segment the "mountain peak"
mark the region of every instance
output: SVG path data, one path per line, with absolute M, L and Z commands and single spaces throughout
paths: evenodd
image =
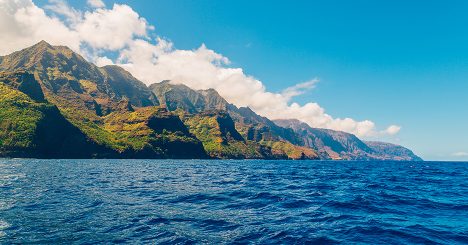
M 53 46 L 46 42 L 47 41 L 42 40 L 34 45 L 24 49 L 12 53 L 3 57 L 0 66 L 0 70 L 13 70 L 21 68 L 26 69 L 36 70 L 40 70 L 45 67 L 50 68 L 58 66 L 60 64 L 70 64 L 70 60 L 73 60 L 73 63 L 79 64 L 83 64 L 87 63 L 85 59 L 76 53 L 72 50 L 65 46 Z
M 212 88 L 208 88 L 210 89 L 198 90 L 196 91 L 198 92 L 204 96 L 208 100 L 214 100 L 218 102 L 226 105 L 229 104 L 218 92 L 218 91 Z
M 47 42 L 45 40 L 41 40 L 41 41 L 31 47 L 43 47 L 52 48 L 52 45 L 51 45 Z
M 45 52 L 49 52 L 56 49 L 55 48 L 55 47 L 43 40 L 41 40 L 41 41 L 33 45 L 18 52 L 24 53 L 23 54 L 27 53 L 32 55 L 37 54 L 41 55 L 45 53 Z

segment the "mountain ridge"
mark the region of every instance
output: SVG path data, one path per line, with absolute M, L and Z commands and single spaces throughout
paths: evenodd
M 258 149 L 262 147 L 270 148 L 271 153 L 266 158 L 281 158 L 285 155 L 287 158 L 298 159 L 302 158 L 309 159 L 317 159 L 318 156 L 314 150 L 304 146 L 298 137 L 297 138 L 292 130 L 279 127 L 267 118 L 259 116 L 249 108 L 238 108 L 234 105 L 229 103 L 214 89 L 200 90 L 194 90 L 182 84 L 173 84 L 168 80 L 158 83 L 154 83 L 149 86 L 152 91 L 161 99 L 163 105 L 171 111 L 181 110 L 189 113 L 206 115 L 213 111 L 225 111 L 229 116 L 229 120 L 233 120 L 235 124 L 235 128 L 244 139 L 250 143 L 248 145 Z M 238 144 L 238 147 L 244 147 Z
M 317 150 L 318 152 L 329 155 L 331 159 L 360 160 L 408 160 L 421 161 L 422 159 L 417 156 L 411 151 L 401 146 L 393 144 L 373 141 L 363 141 L 354 135 L 349 133 L 327 129 L 313 128 L 308 125 L 307 124 L 296 119 L 281 119 L 279 120 L 274 120 L 274 122 L 281 126 L 291 128 L 297 133 L 301 135 L 308 146 Z M 386 153 L 390 151 L 394 152 L 392 154 Z
M 185 85 L 164 81 L 147 86 L 121 67 L 115 65 L 99 67 L 87 61 L 83 57 L 64 46 L 53 46 L 44 41 L 0 58 L 0 81 L 2 96 L 9 99 L 2 104 L 4 113 L 0 114 L 0 129 L 6 133 L 0 134 L 0 156 L 16 156 L 11 149 L 30 153 L 31 157 L 43 157 L 134 158 L 216 158 L 303 159 L 353 159 L 406 160 L 411 151 L 401 146 L 374 142 L 366 144 L 354 136 L 343 132 L 309 128 L 299 130 L 258 115 L 248 107 L 238 107 L 228 102 L 213 89 L 193 90 Z M 70 153 L 65 149 L 53 151 L 54 147 L 60 148 L 58 142 L 73 144 L 81 141 L 84 152 Z M 16 130 L 26 127 L 22 148 L 14 148 L 15 135 L 22 135 Z M 44 126 L 43 120 L 65 131 L 64 138 L 53 135 L 62 134 L 53 128 L 37 129 Z M 24 115 L 28 112 L 37 116 L 30 118 Z M 21 118 L 16 123 L 13 118 Z

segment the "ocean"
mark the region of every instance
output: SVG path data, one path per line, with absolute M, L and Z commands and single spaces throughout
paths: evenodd
M 341 244 L 468 244 L 468 163 L 456 162 L 290 161 L 242 160 L 65 160 L 0 159 L 0 244 L 93 244 L 97 243 L 162 244 L 244 244 Z

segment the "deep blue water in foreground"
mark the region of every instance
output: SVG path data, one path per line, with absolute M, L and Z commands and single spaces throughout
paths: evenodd
M 0 243 L 76 243 L 80 244 L 120 242 L 127 243 L 180 243 L 281 243 L 289 244 L 318 243 L 322 244 L 335 243 L 391 243 L 396 244 L 417 243 L 468 244 L 468 163 L 439 162 L 360 162 L 277 161 L 133 160 L 0 160 Z

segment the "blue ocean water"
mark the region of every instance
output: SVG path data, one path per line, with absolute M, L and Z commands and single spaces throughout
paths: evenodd
M 335 243 L 402 244 L 414 243 L 437 244 L 468 244 L 468 163 L 442 162 L 393 162 L 275 161 L 246 160 L 242 161 L 192 160 L 0 160 L 0 244 L 20 243 L 61 243 L 65 244 L 126 243 L 190 244 L 195 243 L 263 243 L 301 244 L 308 243 L 331 244 Z

